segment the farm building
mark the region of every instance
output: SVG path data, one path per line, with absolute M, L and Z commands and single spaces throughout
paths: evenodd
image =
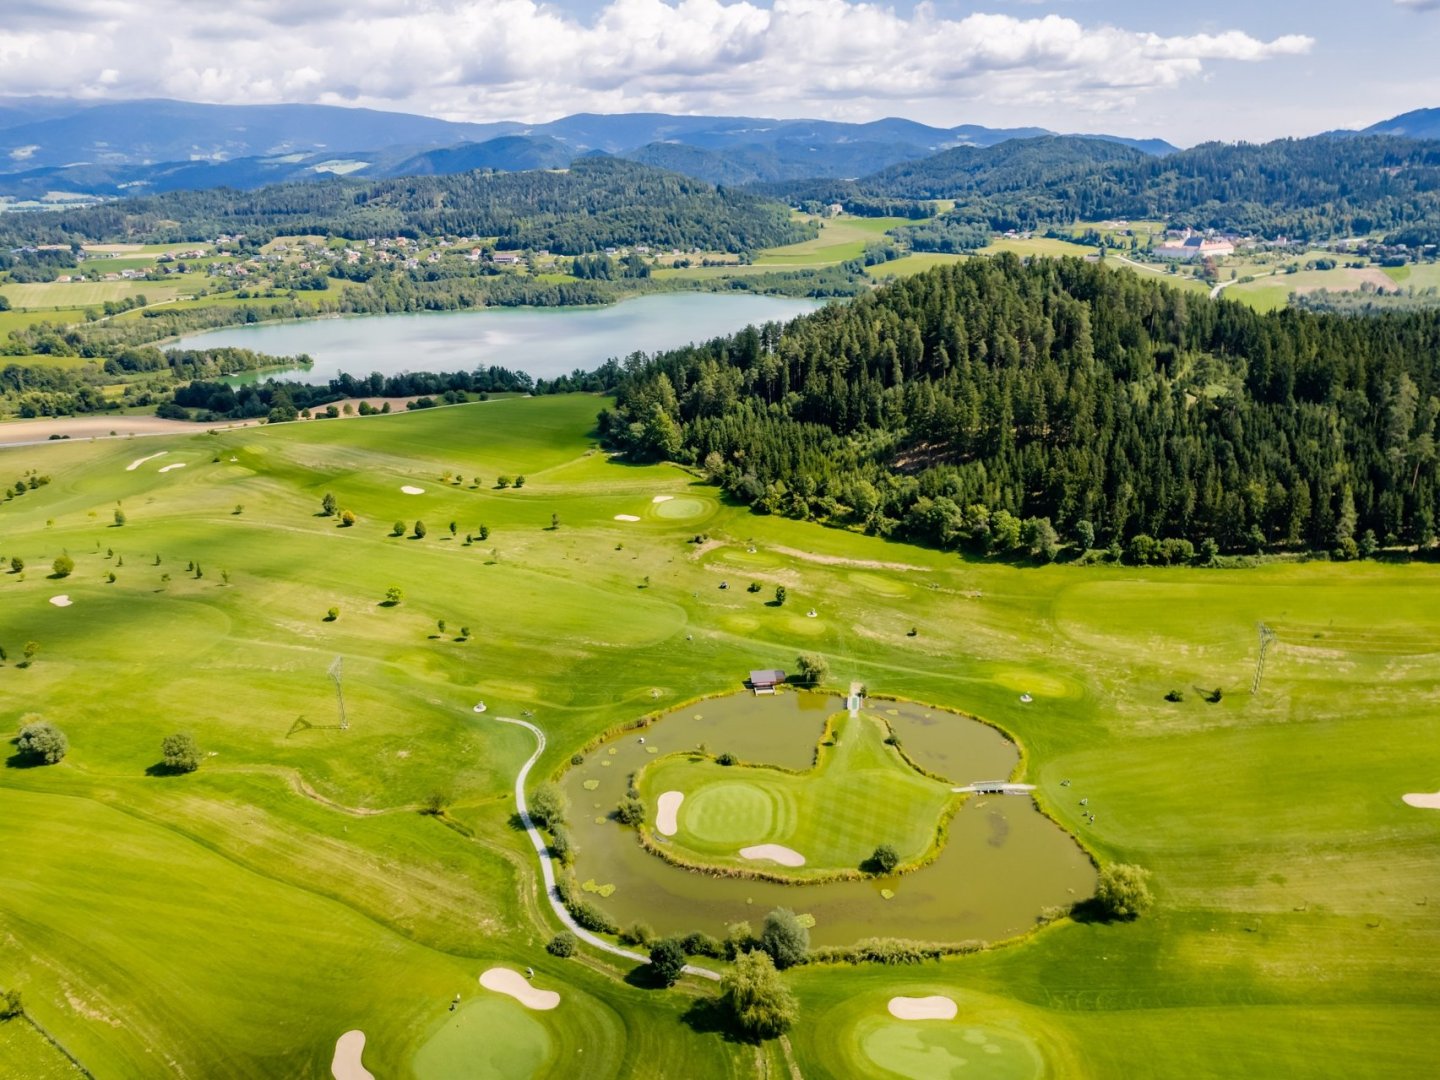
M 756 694 L 773 694 L 777 686 L 783 684 L 786 679 L 786 673 L 780 670 L 754 670 L 750 672 L 749 681 L 751 687 Z

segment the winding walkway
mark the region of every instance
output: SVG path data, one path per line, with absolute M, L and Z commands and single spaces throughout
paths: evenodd
M 580 926 L 559 899 L 554 868 L 547 845 L 529 815 L 524 791 L 529 772 L 546 748 L 546 737 L 539 727 L 526 721 L 496 716 L 495 721 L 527 728 L 537 738 L 537 748 L 517 773 L 515 785 L 515 798 L 518 813 L 536 851 L 540 861 L 546 896 L 556 915 L 569 930 L 586 943 L 605 952 L 640 963 L 650 963 L 648 956 L 612 944 Z M 684 970 L 688 974 L 719 981 L 719 973 L 687 963 Z

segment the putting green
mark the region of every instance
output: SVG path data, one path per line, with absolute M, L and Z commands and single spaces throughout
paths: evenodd
M 421 1080 L 468 1080 L 475 1077 L 490 1077 L 520 1080 L 544 1075 L 554 1056 L 554 1046 L 548 1029 L 515 1001 L 486 996 L 474 999 L 447 1016 L 446 1020 L 416 1053 L 413 1062 L 414 1073 Z
M 659 503 L 653 504 L 649 511 L 653 516 L 669 520 L 695 520 L 710 514 L 716 508 L 712 500 L 695 497 L 682 496 Z
M 794 828 L 795 802 L 786 792 L 742 781 L 732 782 L 721 781 L 702 788 L 682 804 L 679 821 L 685 835 L 701 843 L 719 845 L 747 845 L 758 839 L 789 832 Z
M 867 1075 L 898 1076 L 913 1080 L 969 1080 L 1035 1080 L 1045 1074 L 1045 1063 L 1035 1044 L 1017 1032 L 964 1023 L 963 1018 L 955 1021 L 902 1021 L 874 1017 L 861 1022 L 854 1034 L 860 1054 L 875 1071 L 867 1070 Z
M 937 825 L 954 796 L 949 786 L 919 773 L 885 740 L 889 730 L 874 717 L 837 715 L 830 740 L 821 745 L 818 765 L 802 774 L 745 765 L 722 766 L 714 760 L 683 753 L 662 758 L 642 770 L 636 782 L 644 798 L 652 804 L 662 791 L 681 791 L 685 796 L 678 818 L 678 832 L 669 841 L 670 848 L 697 862 L 753 869 L 753 864 L 739 856 L 738 849 L 772 842 L 804 855 L 807 864 L 785 872 L 799 879 L 858 868 L 882 842 L 893 845 L 903 863 L 918 860 L 937 843 Z

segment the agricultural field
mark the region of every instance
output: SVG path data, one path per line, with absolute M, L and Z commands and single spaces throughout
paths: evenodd
M 0 295 L 6 295 L 14 308 L 50 310 L 97 307 L 108 301 L 119 301 L 143 295 L 152 303 L 175 298 L 205 280 L 199 275 L 179 275 L 172 281 L 165 282 L 138 280 L 33 283 L 7 285 L 0 289 Z
M 820 235 L 814 239 L 787 246 L 768 249 L 756 257 L 755 264 L 770 269 L 794 267 L 810 267 L 836 264 L 861 257 L 866 243 L 883 239 L 888 230 L 904 225 L 914 223 L 904 218 L 870 218 L 841 215 L 820 221 Z
M 1440 812 L 1403 801 L 1440 788 L 1432 705 L 1440 696 L 1440 566 L 1272 562 L 1249 570 L 1007 565 L 749 512 L 677 466 L 619 464 L 593 444 L 596 396 L 498 400 L 389 416 L 0 449 L 0 484 L 37 471 L 51 482 L 0 503 L 0 582 L 0 728 L 43 716 L 70 738 L 60 764 L 0 767 L 0 987 L 20 989 L 27 1013 L 95 1076 L 324 1076 L 345 1033 L 364 1032 L 363 1065 L 380 1077 L 968 1076 L 1038 1077 L 1167 1077 L 1424 1075 L 1440 1052 Z M 951 829 L 973 818 L 973 850 L 1005 859 L 1004 887 L 1050 876 L 1061 851 L 1149 868 L 1156 907 L 1133 923 L 1021 911 L 1022 927 L 969 954 L 911 965 L 808 964 L 785 973 L 801 1012 L 786 1040 L 753 1044 L 724 1035 L 702 977 L 657 990 L 626 960 L 586 946 L 562 961 L 543 950 L 560 926 L 544 899 L 534 848 L 513 823 L 515 774 L 536 747 L 529 732 L 496 719 L 528 716 L 547 736 L 530 785 L 565 775 L 576 752 L 641 716 L 740 691 L 749 670 L 794 667 L 800 651 L 824 655 L 835 691 L 851 686 L 980 718 L 1009 758 L 976 759 L 974 773 L 1014 767 L 1036 799 L 968 799 Z M 70 1064 L 16 1020 L 0 1023 L 0 1074 L 67 1077 Z M 889 745 L 859 739 L 850 779 L 875 771 L 870 798 L 882 803 L 897 770 Z M 533 991 L 559 994 L 552 1009 L 480 985 L 482 972 L 534 968 Z M 198 772 L 175 776 L 160 763 L 163 736 L 188 730 L 204 752 Z M 894 705 L 912 755 L 943 752 L 930 715 Z M 770 727 L 810 753 L 827 712 L 778 714 Z M 622 885 L 598 906 L 644 912 L 646 892 Z M 948 1019 L 909 1019 L 906 1002 L 950 1001 Z M 1031 855 L 1020 808 L 1057 839 Z M 914 937 L 897 907 L 866 932 Z M 1259 621 L 1276 633 L 1255 694 Z M 327 491 L 359 519 L 349 528 L 320 510 Z M 894 905 L 924 886 L 924 870 L 896 878 Z M 772 885 L 805 912 L 808 885 Z M 844 917 L 816 911 L 817 941 Z M 662 765 L 629 737 L 626 754 Z

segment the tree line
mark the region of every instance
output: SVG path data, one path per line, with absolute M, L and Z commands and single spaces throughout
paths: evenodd
M 577 159 L 568 169 L 504 173 L 482 170 L 459 174 L 379 180 L 338 179 L 281 184 L 246 192 L 224 189 L 173 192 L 116 201 L 73 211 L 10 216 L 0 227 L 0 248 L 39 243 L 197 241 L 241 232 L 252 242 L 280 235 L 331 234 L 351 238 L 473 236 L 498 238 L 498 247 L 580 255 L 615 247 L 638 246 L 739 252 L 796 242 L 814 235 L 813 227 L 792 221 L 783 204 L 613 157 Z

